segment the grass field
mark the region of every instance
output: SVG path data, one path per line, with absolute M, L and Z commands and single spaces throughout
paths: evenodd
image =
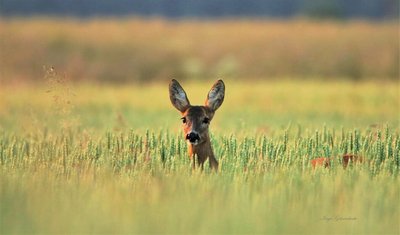
M 399 88 L 397 82 L 358 82 L 282 81 L 253 83 L 226 80 L 227 92 L 225 102 L 217 112 L 211 127 L 214 150 L 220 163 L 220 172 L 212 174 L 207 166 L 204 172 L 192 171 L 181 132 L 179 115 L 168 99 L 168 83 L 116 86 L 71 84 L 56 79 L 58 74 L 50 74 L 49 83 L 43 86 L 1 86 L 0 133 L 1 186 L 0 195 L 0 226 L 2 234 L 93 234 L 104 233 L 241 234 L 267 233 L 324 234 L 395 234 L 399 232 L 399 189 L 398 185 L 400 145 L 399 126 Z M 354 153 L 367 158 L 366 163 L 343 169 L 338 157 L 330 169 L 311 169 L 310 159 L 322 156 L 338 156 L 344 153 Z M 182 82 L 192 103 L 202 103 L 212 82 Z
M 220 21 L 104 20 L 36 19 L 0 19 L 0 234 L 399 234 L 400 101 L 398 24 L 394 22 L 375 23 L 358 21 L 333 22 L 232 20 Z M 203 104 L 209 89 L 216 79 L 223 79 L 226 85 L 225 100 L 211 124 L 211 136 L 215 154 L 220 164 L 219 172 L 192 170 L 181 128 L 180 116 L 169 101 L 168 82 L 172 77 L 182 82 L 192 104 Z M 364 162 L 343 169 L 340 154 L 355 154 L 364 158 Z M 310 159 L 327 156 L 334 158 L 330 168 L 311 168 Z

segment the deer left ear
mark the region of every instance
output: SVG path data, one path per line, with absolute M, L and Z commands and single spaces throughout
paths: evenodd
M 190 103 L 187 97 L 186 93 L 179 83 L 179 82 L 174 79 L 172 79 L 169 85 L 169 90 L 170 98 L 171 102 L 176 109 L 177 109 L 182 113 L 190 107 Z
M 225 90 L 225 86 L 223 81 L 222 80 L 218 80 L 213 86 L 209 92 L 206 100 L 205 105 L 210 108 L 214 112 L 220 107 L 224 100 Z

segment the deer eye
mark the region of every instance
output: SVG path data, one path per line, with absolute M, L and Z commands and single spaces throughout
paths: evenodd
M 181 117 L 182 123 L 186 123 L 187 119 L 186 121 L 186 117 L 182 117 L 182 119 Z
M 203 123 L 206 124 L 208 124 L 210 122 L 209 117 L 208 119 L 207 117 L 203 119 Z

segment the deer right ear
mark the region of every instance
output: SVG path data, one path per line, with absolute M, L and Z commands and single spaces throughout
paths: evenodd
M 225 94 L 225 86 L 223 81 L 222 80 L 218 80 L 213 86 L 209 92 L 206 100 L 205 105 L 210 108 L 211 108 L 211 110 L 215 112 L 221 105 L 223 103 Z
M 172 79 L 169 85 L 169 93 L 171 102 L 173 106 L 181 112 L 184 112 L 189 108 L 190 104 L 190 103 L 184 90 L 178 82 L 174 79 Z

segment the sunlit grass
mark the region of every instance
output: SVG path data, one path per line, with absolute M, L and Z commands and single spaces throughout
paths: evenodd
M 192 170 L 187 154 L 186 145 L 180 131 L 179 113 L 169 104 L 167 83 L 115 86 L 71 84 L 63 80 L 56 84 L 19 86 L 11 85 L 1 87 L 0 146 L 0 229 L 1 234 L 120 233 L 170 233 L 193 234 L 270 233 L 333 234 L 398 233 L 399 211 L 397 205 L 399 194 L 398 184 L 400 148 L 398 110 L 400 101 L 397 82 L 320 82 L 308 81 L 242 82 L 226 80 L 226 98 L 211 124 L 212 144 L 220 166 L 219 173 L 212 173 L 207 166 L 203 172 Z M 192 103 L 202 104 L 212 82 L 182 82 Z M 344 152 L 363 156 L 365 162 L 343 169 L 340 157 Z M 312 169 L 310 159 L 325 156 L 333 157 L 332 167 Z
M 210 128 L 217 133 L 228 135 L 232 133 L 250 134 L 259 133 L 271 134 L 277 130 L 286 128 L 290 123 L 294 128 L 298 123 L 311 131 L 324 125 L 339 128 L 344 127 L 353 128 L 376 127 L 388 125 L 396 128 L 399 124 L 399 87 L 397 82 L 368 82 L 356 83 L 343 81 L 333 82 L 300 81 L 252 82 L 240 82 L 227 80 L 226 84 L 227 88 L 226 98 L 223 105 L 216 115 Z M 180 127 L 179 114 L 170 104 L 168 92 L 168 82 L 143 85 L 110 86 L 92 85 L 75 85 L 71 84 L 66 88 L 52 89 L 52 85 L 19 87 L 11 86 L 0 87 L 1 100 L 2 104 L 0 110 L 0 128 L 9 131 L 15 131 L 31 129 L 36 130 L 48 129 L 57 130 L 62 123 L 82 128 L 88 131 L 127 130 L 132 128 L 143 133 L 147 129 L 178 131 Z M 213 81 L 203 83 L 193 82 L 183 83 L 192 104 L 203 104 Z M 54 96 L 58 97 L 57 103 Z
M 302 134 L 296 138 L 291 136 L 285 142 L 285 134 L 273 137 L 263 136 L 242 138 L 213 136 L 213 144 L 220 163 L 219 173 L 192 171 L 186 153 L 185 142 L 173 133 L 148 132 L 144 135 L 137 135 L 134 131 L 108 133 L 99 138 L 86 137 L 74 132 L 47 136 L 42 135 L 26 137 L 4 134 L 0 137 L 1 181 L 1 198 L 2 232 L 7 233 L 195 233 L 349 233 L 396 233 L 399 213 L 395 204 L 398 198 L 397 184 L 399 168 L 400 142 L 399 135 L 388 129 L 372 131 L 345 131 L 344 136 L 334 131 L 320 130 L 312 135 Z M 309 160 L 328 151 L 333 155 L 349 152 L 363 155 L 368 161 L 361 165 L 356 165 L 343 169 L 338 156 L 330 169 L 312 169 Z
M 366 22 L 254 21 L 223 21 L 215 22 L 143 20 L 92 20 L 82 21 L 51 19 L 0 19 L 0 26 L 0 234 L 279 234 L 398 234 L 400 145 L 399 128 L 400 98 L 398 78 L 399 49 L 397 22 L 370 23 Z M 224 79 L 226 86 L 225 100 L 212 121 L 210 128 L 213 148 L 220 165 L 219 172 L 214 174 L 210 169 L 192 171 L 181 130 L 179 113 L 169 104 L 168 83 L 171 78 L 180 80 L 192 104 L 203 104 L 209 90 L 215 79 Z M 347 153 L 363 156 L 364 162 L 343 169 L 340 156 Z M 310 160 L 319 157 L 332 157 L 331 167 L 312 169 Z

